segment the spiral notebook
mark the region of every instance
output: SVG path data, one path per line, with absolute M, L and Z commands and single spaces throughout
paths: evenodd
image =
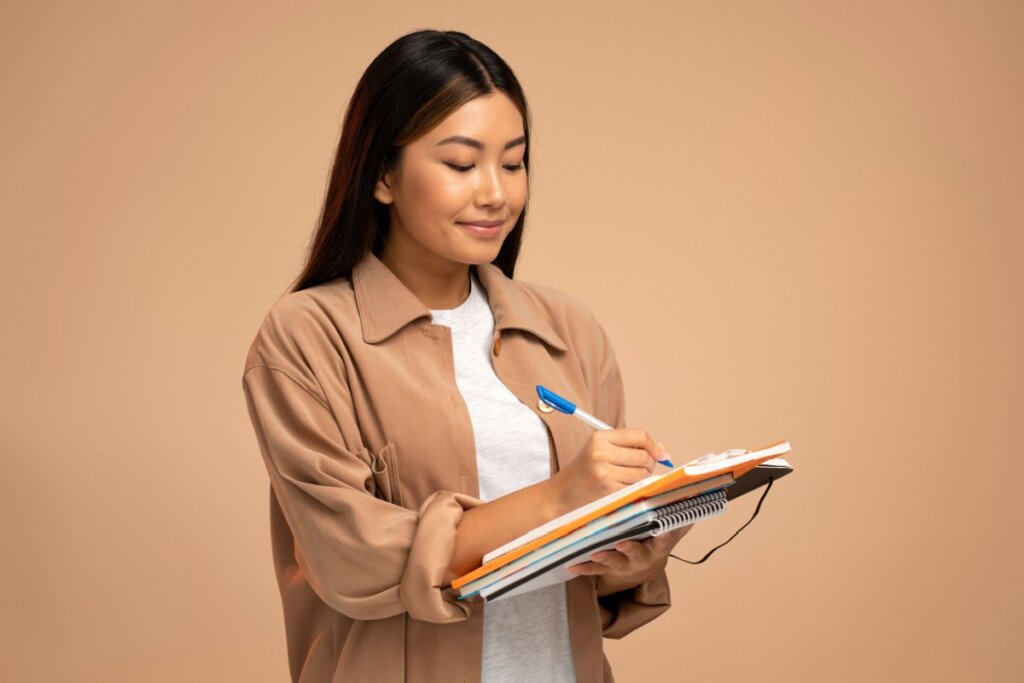
M 729 474 L 715 477 L 682 487 L 653 497 L 640 500 L 594 520 L 564 536 L 551 541 L 482 577 L 461 586 L 458 590 L 461 599 L 472 597 L 485 587 L 495 582 L 572 545 L 586 540 L 594 534 L 607 528 L 621 524 L 640 514 L 657 509 L 682 500 L 694 497 L 706 492 L 727 487 L 731 489 L 736 483 Z M 727 500 L 732 498 L 731 493 L 727 490 Z
M 611 547 L 624 540 L 641 539 L 719 515 L 726 511 L 727 500 L 725 487 L 649 510 L 644 511 L 637 503 L 626 507 L 622 511 L 637 511 L 619 523 L 595 530 L 587 529 L 588 525 L 578 530 L 579 539 L 553 552 L 545 552 L 541 547 L 523 558 L 537 557 L 536 561 L 529 562 L 522 568 L 487 584 L 478 590 L 461 597 L 466 598 L 478 594 L 487 602 L 493 602 L 547 586 L 568 581 L 576 576 L 568 571 L 568 567 L 587 562 L 592 554 Z
M 710 453 L 667 472 L 650 476 L 578 508 L 533 529 L 525 534 L 486 554 L 481 565 L 451 582 L 451 588 L 458 590 L 467 584 L 481 578 L 554 540 L 562 537 L 590 522 L 636 501 L 721 475 L 726 474 L 737 481 L 764 462 L 790 452 L 789 441 L 780 441 L 756 450 L 733 449 L 718 454 Z

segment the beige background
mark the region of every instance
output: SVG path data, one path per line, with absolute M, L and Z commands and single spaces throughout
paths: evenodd
M 675 605 L 666 615 L 606 648 L 620 681 L 763 680 L 1021 680 L 1021 444 L 1024 14 L 1021 3 L 631 3 L 413 3 L 145 3 L 20 3 L 0 7 L 3 328 L 0 673 L 3 681 L 287 681 L 283 628 L 269 545 L 266 473 L 246 414 L 240 381 L 244 353 L 264 313 L 297 273 L 320 206 L 344 107 L 362 70 L 392 39 L 417 28 L 461 29 L 492 46 L 518 72 L 535 115 L 532 211 L 518 277 L 567 290 L 592 307 L 614 338 L 627 386 L 629 424 L 647 429 L 681 461 L 713 451 L 790 439 L 796 474 L 776 484 L 756 522 L 702 566 L 669 561 Z M 695 559 L 749 517 L 753 496 L 686 536 L 676 553 Z

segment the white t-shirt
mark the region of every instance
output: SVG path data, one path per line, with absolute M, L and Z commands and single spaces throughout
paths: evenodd
M 468 299 L 453 310 L 430 310 L 434 323 L 451 327 L 457 385 L 470 415 L 476 445 L 480 498 L 486 502 L 551 477 L 547 425 L 498 380 L 491 362 L 491 346 L 494 330 L 494 319 L 485 290 L 471 268 L 471 287 Z M 565 584 L 557 584 L 484 605 L 483 657 L 482 680 L 486 683 L 541 681 L 553 683 L 575 683 L 576 679 L 568 627 Z

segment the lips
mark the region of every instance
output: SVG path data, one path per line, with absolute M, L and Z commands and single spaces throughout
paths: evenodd
M 490 228 L 499 226 L 503 225 L 504 221 L 502 220 L 495 220 L 493 221 L 474 221 L 470 222 L 460 221 L 457 222 L 463 225 L 472 226 L 486 228 Z
M 455 222 L 459 227 L 478 238 L 490 240 L 500 238 L 503 231 L 503 222 L 484 221 L 470 223 L 462 222 Z

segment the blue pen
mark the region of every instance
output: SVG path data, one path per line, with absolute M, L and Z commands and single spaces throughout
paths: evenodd
M 540 385 L 536 387 L 538 394 L 543 401 L 557 410 L 566 414 L 574 416 L 589 425 L 599 430 L 611 430 L 613 428 L 580 408 L 571 402 Z M 669 459 L 661 460 L 656 460 L 657 462 L 668 467 L 675 467 Z

